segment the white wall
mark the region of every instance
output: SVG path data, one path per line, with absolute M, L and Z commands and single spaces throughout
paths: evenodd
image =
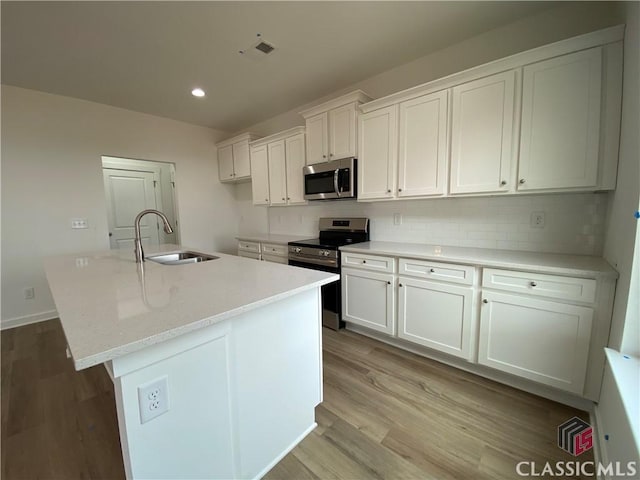
M 176 163 L 177 197 L 182 243 L 196 248 L 211 249 L 232 252 L 235 248 L 234 236 L 237 232 L 237 214 L 233 187 L 218 182 L 214 143 L 225 135 L 210 129 L 85 101 L 2 85 L 2 325 L 50 316 L 55 309 L 44 274 L 41 259 L 47 255 L 105 249 L 109 249 L 105 200 L 102 181 L 101 162 L 102 155 Z M 69 220 L 75 217 L 87 218 L 89 226 L 88 230 L 71 230 Z M 30 286 L 35 287 L 35 300 L 24 300 L 23 289 Z
M 623 93 L 621 134 L 617 188 L 611 195 L 608 214 L 607 232 L 604 253 L 605 258 L 619 270 L 610 341 L 609 345 L 614 349 L 640 357 L 640 320 L 637 308 L 627 309 L 627 301 L 630 296 L 636 300 L 640 292 L 630 290 L 637 221 L 632 215 L 640 206 L 640 144 L 638 138 L 640 127 L 640 75 L 639 71 L 640 43 L 640 10 L 638 2 L 629 2 L 626 6 L 627 25 L 625 33 Z M 629 305 L 637 306 L 637 302 Z

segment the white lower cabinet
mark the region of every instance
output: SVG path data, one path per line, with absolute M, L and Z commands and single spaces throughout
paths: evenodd
M 472 351 L 472 338 L 474 318 L 473 306 L 473 287 L 469 287 L 403 277 L 399 277 L 398 294 L 398 337 L 443 352 L 471 361 Z
M 342 314 L 343 320 L 381 332 L 393 335 L 395 334 L 395 283 L 393 274 L 380 273 L 350 268 L 342 268 L 341 274 L 342 278 Z
M 493 292 L 484 290 L 480 322 L 479 354 L 478 359 L 480 364 L 544 384 L 575 393 L 582 394 L 585 381 L 593 316 L 592 308 L 561 303 L 524 296 Z

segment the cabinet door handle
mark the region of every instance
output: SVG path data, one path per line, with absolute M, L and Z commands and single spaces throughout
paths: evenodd
M 282 200 L 285 201 L 285 197 L 282 197 Z
M 487 299 L 483 299 L 482 301 L 485 305 L 486 303 L 487 305 L 488 301 Z
M 322 158 L 327 158 L 327 156 L 326 155 L 322 155 Z
M 535 281 L 531 281 L 533 282 L 530 282 L 530 286 L 533 287 L 537 286 L 537 283 Z
M 335 155 L 332 153 L 329 154 L 331 158 L 333 156 Z
M 265 200 L 267 203 L 269 201 L 267 197 Z
M 403 287 L 403 284 L 399 283 L 398 285 L 399 287 Z
M 525 183 L 525 179 L 520 179 L 519 182 L 520 184 L 524 184 Z
M 388 283 L 386 284 L 391 285 L 391 282 L 389 281 L 386 282 Z
M 402 192 L 402 188 L 400 188 L 399 187 L 398 192 Z
M 389 189 L 388 188 L 387 193 L 391 193 L 391 190 Z
M 287 200 L 290 200 L 290 197 L 287 197 Z
M 504 186 L 508 183 L 504 180 L 502 180 L 500 184 L 502 186 Z

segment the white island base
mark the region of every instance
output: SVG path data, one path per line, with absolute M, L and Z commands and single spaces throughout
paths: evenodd
M 130 479 L 196 479 L 213 479 L 260 478 L 316 427 L 314 409 L 322 400 L 321 319 L 320 288 L 313 288 L 255 309 L 249 310 L 211 325 L 114 359 L 105 365 L 114 378 L 118 418 L 126 476 Z M 169 411 L 142 424 L 137 388 L 165 376 L 168 380 Z

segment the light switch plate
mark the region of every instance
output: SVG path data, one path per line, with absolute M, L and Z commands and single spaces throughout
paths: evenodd
M 88 224 L 87 219 L 81 218 L 74 218 L 72 219 L 71 220 L 71 228 L 74 229 L 86 229 L 88 228 Z

